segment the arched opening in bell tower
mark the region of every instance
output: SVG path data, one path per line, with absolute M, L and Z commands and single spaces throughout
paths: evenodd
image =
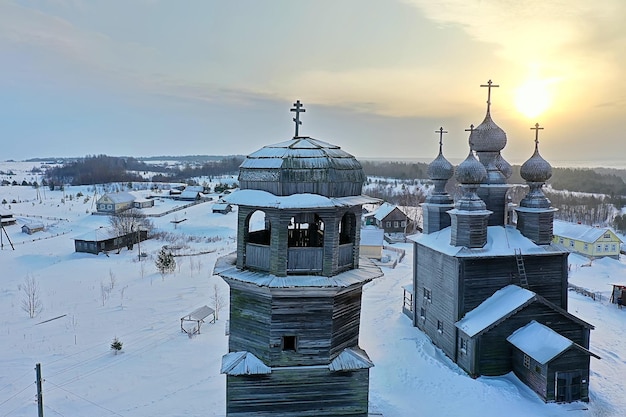
M 310 213 L 299 213 L 292 217 L 288 226 L 288 247 L 322 247 L 324 242 L 324 232 L 325 226 L 323 221 L 317 214 L 308 212 Z

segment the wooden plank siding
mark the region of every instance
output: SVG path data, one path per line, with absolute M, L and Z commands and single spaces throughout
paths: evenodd
M 497 257 L 473 258 L 460 258 L 461 275 L 463 276 L 459 309 L 461 313 L 461 317 L 475 308 L 499 289 L 511 284 L 519 284 L 519 279 L 515 255 Z M 525 266 L 529 289 L 545 298 L 563 309 L 567 310 L 567 253 L 560 254 L 534 255 L 530 258 L 525 258 Z
M 367 417 L 368 411 L 369 368 L 347 372 L 331 372 L 327 367 L 301 368 L 295 369 L 273 369 L 271 374 L 250 376 L 227 376 L 226 399 L 227 416 L 232 417 L 339 417 L 343 416 Z
M 332 325 L 331 354 L 331 359 L 333 359 L 346 348 L 358 346 L 360 325 L 360 319 L 362 296 L 362 287 L 361 285 L 338 294 L 334 299 Z
M 589 329 L 561 313 L 538 301 L 534 301 L 491 329 L 474 337 L 479 348 L 475 353 L 477 360 L 474 369 L 468 369 L 469 373 L 474 376 L 483 375 L 495 376 L 504 374 L 512 370 L 511 353 L 512 346 L 506 340 L 512 333 L 534 320 L 549 327 L 556 332 L 584 347 L 588 347 L 588 339 Z
M 418 327 L 430 337 L 435 345 L 439 347 L 451 358 L 456 357 L 456 329 L 455 324 L 459 317 L 457 303 L 458 292 L 457 279 L 459 272 L 459 264 L 457 258 L 443 254 L 433 249 L 417 244 L 417 255 L 414 261 L 419 272 L 417 281 L 414 285 L 415 291 L 416 313 Z M 424 289 L 429 290 L 432 298 L 428 300 L 424 295 Z M 425 312 L 424 319 L 419 318 L 422 308 Z M 438 331 L 438 322 L 442 323 L 443 331 Z

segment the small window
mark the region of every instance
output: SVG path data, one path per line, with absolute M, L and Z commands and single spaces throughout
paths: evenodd
M 393 227 L 396 228 L 400 227 L 399 226 L 399 222 L 398 221 L 394 221 L 393 223 Z
M 599 243 L 597 246 L 596 244 L 596 250 L 597 252 L 601 252 L 602 247 Z
M 431 290 L 426 288 L 424 288 L 423 291 L 423 295 L 424 299 L 430 302 L 432 301 L 432 297 Z
M 605 239 L 610 239 L 610 237 L 611 237 L 609 233 L 605 233 L 604 236 Z
M 406 221 L 401 221 L 400 223 L 401 227 L 406 227 Z
M 425 321 L 425 310 L 424 308 L 420 308 L 420 319 L 423 321 Z
M 570 240 L 570 247 L 574 248 L 575 244 L 575 241 L 574 240 Z
M 386 221 L 386 226 L 387 228 L 391 228 L 392 222 L 390 221 Z
M 285 351 L 296 351 L 297 344 L 297 340 L 296 336 L 283 336 L 282 341 L 282 350 Z
M 612 244 L 611 247 L 611 252 L 615 252 L 616 250 L 616 244 Z
M 588 251 L 589 250 L 589 246 L 586 242 L 584 245 L 584 251 Z
M 539 365 L 535 365 L 535 368 L 534 369 L 537 374 L 541 374 L 541 367 Z
M 437 323 L 437 330 L 439 333 L 443 333 L 443 322 L 440 320 L 438 320 Z
M 462 354 L 466 354 L 467 352 L 468 341 L 464 338 L 460 338 L 460 351 Z
M 559 243 L 562 244 L 564 243 L 564 240 L 561 236 L 559 239 Z
M 528 355 L 524 354 L 523 360 L 523 364 L 526 368 L 530 369 L 530 357 Z
M 604 252 L 608 252 L 609 250 L 609 246 L 610 245 L 606 244 L 604 246 Z

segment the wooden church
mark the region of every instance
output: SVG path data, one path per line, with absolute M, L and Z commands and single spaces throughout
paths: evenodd
M 223 357 L 221 372 L 226 375 L 226 416 L 291 416 L 368 416 L 369 368 L 374 365 L 359 344 L 359 334 L 362 290 L 366 283 L 382 275 L 378 267 L 359 255 L 360 228 L 362 205 L 379 201 L 360 194 L 366 178 L 359 162 L 351 155 L 333 145 L 298 133 L 300 113 L 305 111 L 299 101 L 294 104 L 296 135 L 288 141 L 266 146 L 248 156 L 240 166 L 239 177 L 240 189 L 224 199 L 238 206 L 237 252 L 218 259 L 214 271 L 230 285 L 229 352 Z
M 568 252 L 552 242 L 554 210 L 541 189 L 552 173 L 551 165 L 541 157 L 538 146 L 539 124 L 535 125 L 535 147 L 533 155 L 521 166 L 521 175 L 528 185 L 528 192 L 516 208 L 517 224 L 511 226 L 507 220 L 508 193 L 512 186 L 506 183 L 512 171 L 511 167 L 501 154 L 507 142 L 506 133 L 490 118 L 491 90 L 494 86 L 489 80 L 486 116 L 482 123 L 469 129 L 469 155 L 455 170 L 442 154 L 443 129 L 439 130 L 439 155 L 429 166 L 428 173 L 436 187 L 423 205 L 424 221 L 423 234 L 414 236 L 413 308 L 409 309 L 414 325 L 426 333 L 435 345 L 473 377 L 502 375 L 512 371 L 546 402 L 589 401 L 590 356 L 598 357 L 589 351 L 591 325 L 568 312 Z M 455 202 L 445 190 L 446 183 L 455 174 L 463 194 Z

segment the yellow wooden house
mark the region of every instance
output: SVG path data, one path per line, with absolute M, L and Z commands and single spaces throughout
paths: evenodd
M 555 219 L 553 233 L 553 243 L 559 244 L 572 252 L 578 253 L 591 258 L 608 257 L 619 259 L 621 240 L 610 227 L 596 227 L 556 220 Z

